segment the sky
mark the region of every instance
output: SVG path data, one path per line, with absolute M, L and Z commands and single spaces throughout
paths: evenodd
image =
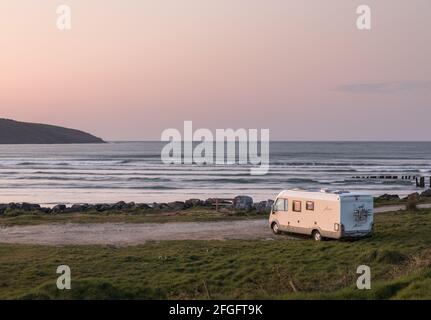
M 196 129 L 252 128 L 269 129 L 271 140 L 431 140 L 431 2 L 426 0 L 117 0 L 1 0 L 0 5 L 0 118 L 10 118 L 22 121 L 49 123 L 84 130 L 108 140 L 159 140 L 163 129 L 182 128 L 184 121 L 192 120 Z M 371 7 L 372 30 L 362 32 L 356 28 L 356 7 L 364 3 Z M 72 30 L 60 31 L 56 25 L 58 5 L 67 4 L 72 8 Z

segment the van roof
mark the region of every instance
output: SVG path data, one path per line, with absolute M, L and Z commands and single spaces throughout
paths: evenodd
M 277 197 L 289 197 L 309 198 L 321 200 L 339 200 L 342 198 L 361 196 L 372 197 L 370 196 L 356 193 L 352 193 L 348 191 L 331 190 L 325 189 L 308 189 L 310 190 L 304 189 L 293 189 L 289 190 L 285 190 L 279 193 Z

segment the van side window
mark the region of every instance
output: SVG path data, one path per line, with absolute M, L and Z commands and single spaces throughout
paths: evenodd
M 314 211 L 314 201 L 307 201 L 306 204 L 306 210 L 310 211 Z
M 275 211 L 288 211 L 288 200 L 286 199 L 278 198 L 274 207 Z
M 301 206 L 302 202 L 300 201 L 293 201 L 293 211 L 296 212 L 301 212 L 301 208 L 302 210 Z

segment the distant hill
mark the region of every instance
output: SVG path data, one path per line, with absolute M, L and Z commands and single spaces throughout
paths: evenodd
M 20 122 L 7 119 L 0 119 L 0 144 L 59 144 L 82 143 L 106 143 L 101 139 L 82 131 L 52 125 L 32 123 Z

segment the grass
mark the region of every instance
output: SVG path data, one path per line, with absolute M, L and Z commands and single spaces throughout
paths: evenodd
M 402 199 L 392 200 L 379 200 L 375 198 L 374 201 L 374 206 L 377 207 L 389 206 L 398 205 L 406 205 L 408 204 L 408 200 L 403 198 Z M 429 197 L 421 197 L 420 199 L 419 197 L 417 204 L 427 204 L 431 203 L 431 198 Z
M 151 242 L 144 245 L 129 247 L 99 246 L 73 246 L 59 247 L 16 245 L 0 245 L 0 298 L 7 299 L 209 299 L 431 299 L 431 210 L 419 210 L 376 215 L 375 235 L 371 238 L 351 242 L 343 241 L 328 241 L 317 243 L 310 240 L 292 241 L 281 235 L 278 240 L 234 241 L 181 241 Z M 70 265 L 72 272 L 72 291 L 60 291 L 56 289 L 56 267 L 62 264 Z M 370 266 L 372 275 L 372 290 L 356 290 L 357 267 L 363 264 Z
M 65 223 L 98 223 L 113 222 L 136 223 L 156 223 L 179 222 L 206 221 L 236 220 L 243 219 L 254 219 L 267 217 L 267 214 L 259 214 L 254 211 L 250 212 L 235 212 L 227 210 L 218 212 L 210 208 L 196 207 L 185 210 L 177 211 L 143 210 L 125 211 L 115 211 L 79 213 L 43 214 L 36 212 L 22 212 L 15 210 L 7 212 L 0 216 L 0 226 L 35 225 L 42 224 Z

